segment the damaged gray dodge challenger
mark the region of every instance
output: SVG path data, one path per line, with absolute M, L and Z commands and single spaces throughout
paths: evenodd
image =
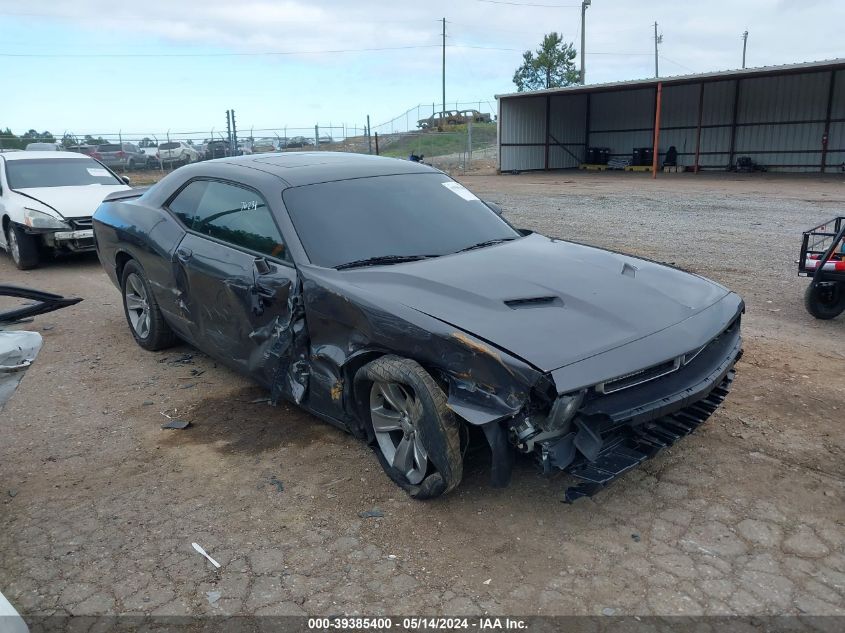
M 150 188 L 110 194 L 94 215 L 95 242 L 101 263 L 121 293 L 130 330 L 140 347 L 156 351 L 182 339 L 270 389 L 273 403 L 285 398 L 370 443 L 389 477 L 416 499 L 430 498 L 452 491 L 461 481 L 463 451 L 474 427 L 490 446 L 493 485 L 507 485 L 517 452 L 532 455 L 546 474 L 563 469 L 581 480 L 564 492 L 566 502 L 588 495 L 692 431 L 713 413 L 728 393 L 742 348 L 739 323 L 745 307 L 740 297 L 712 281 L 662 264 L 513 228 L 493 204 L 484 202 L 440 171 L 419 163 L 369 156 L 325 152 L 273 154 L 220 159 L 180 168 Z

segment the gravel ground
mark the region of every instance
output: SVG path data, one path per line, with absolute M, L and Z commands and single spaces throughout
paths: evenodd
M 463 484 L 451 497 L 428 503 L 413 502 L 387 480 L 370 450 L 291 405 L 269 408 L 260 389 L 187 346 L 150 354 L 135 346 L 123 318 L 119 296 L 92 257 L 52 263 L 32 272 L 18 272 L 7 259 L 0 260 L 2 280 L 85 297 L 85 302 L 27 325 L 43 332 L 46 347 L 3 414 L 0 447 L 0 590 L 25 614 L 473 614 L 845 614 L 845 433 L 841 416 L 845 406 L 845 318 L 817 323 L 802 310 L 801 296 L 805 283 L 793 274 L 801 230 L 844 210 L 845 186 L 841 179 L 668 175 L 655 181 L 635 175 L 563 173 L 465 177 L 464 182 L 480 195 L 501 202 L 513 223 L 543 232 L 669 261 L 719 280 L 747 298 L 746 353 L 727 403 L 702 429 L 592 498 L 568 506 L 559 502 L 568 477 L 541 478 L 530 463 L 518 462 L 513 485 L 504 491 L 488 488 L 485 456 L 469 456 Z M 162 431 L 163 413 L 193 422 L 186 431 Z M 199 542 L 223 566 L 216 571 L 190 547 Z M 358 513 L 378 507 L 384 518 L 359 518 Z

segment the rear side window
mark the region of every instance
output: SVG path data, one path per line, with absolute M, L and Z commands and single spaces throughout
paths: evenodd
M 168 150 L 175 149 L 180 147 L 180 144 L 177 142 L 171 142 L 167 143 L 164 143 L 160 145 L 159 144 L 159 149 Z
M 283 240 L 264 199 L 254 190 L 223 182 L 200 180 L 189 183 L 169 204 L 170 210 L 194 231 L 225 242 L 276 258 L 290 261 Z
M 98 146 L 98 152 L 116 152 L 121 150 L 121 146 L 116 144 L 108 144 L 106 145 L 102 145 Z

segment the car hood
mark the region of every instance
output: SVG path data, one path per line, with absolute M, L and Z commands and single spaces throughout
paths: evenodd
M 106 185 L 94 184 L 85 186 L 76 186 L 29 188 L 15 189 L 16 192 L 47 205 L 55 210 L 63 216 L 67 218 L 91 217 L 96 209 L 107 195 L 119 191 L 130 190 L 128 185 Z
M 679 323 L 715 304 L 730 291 L 705 278 L 646 260 L 533 234 L 518 240 L 463 253 L 397 265 L 339 271 L 346 282 L 425 313 L 504 350 L 543 371 L 551 371 L 648 336 Z

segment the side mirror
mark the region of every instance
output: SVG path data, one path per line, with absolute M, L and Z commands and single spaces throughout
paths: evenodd
M 494 202 L 483 200 L 484 204 L 487 206 L 497 214 L 501 216 L 503 212 L 501 206 Z
M 131 180 L 130 179 L 128 176 L 121 176 L 121 180 L 127 185 L 130 185 Z

